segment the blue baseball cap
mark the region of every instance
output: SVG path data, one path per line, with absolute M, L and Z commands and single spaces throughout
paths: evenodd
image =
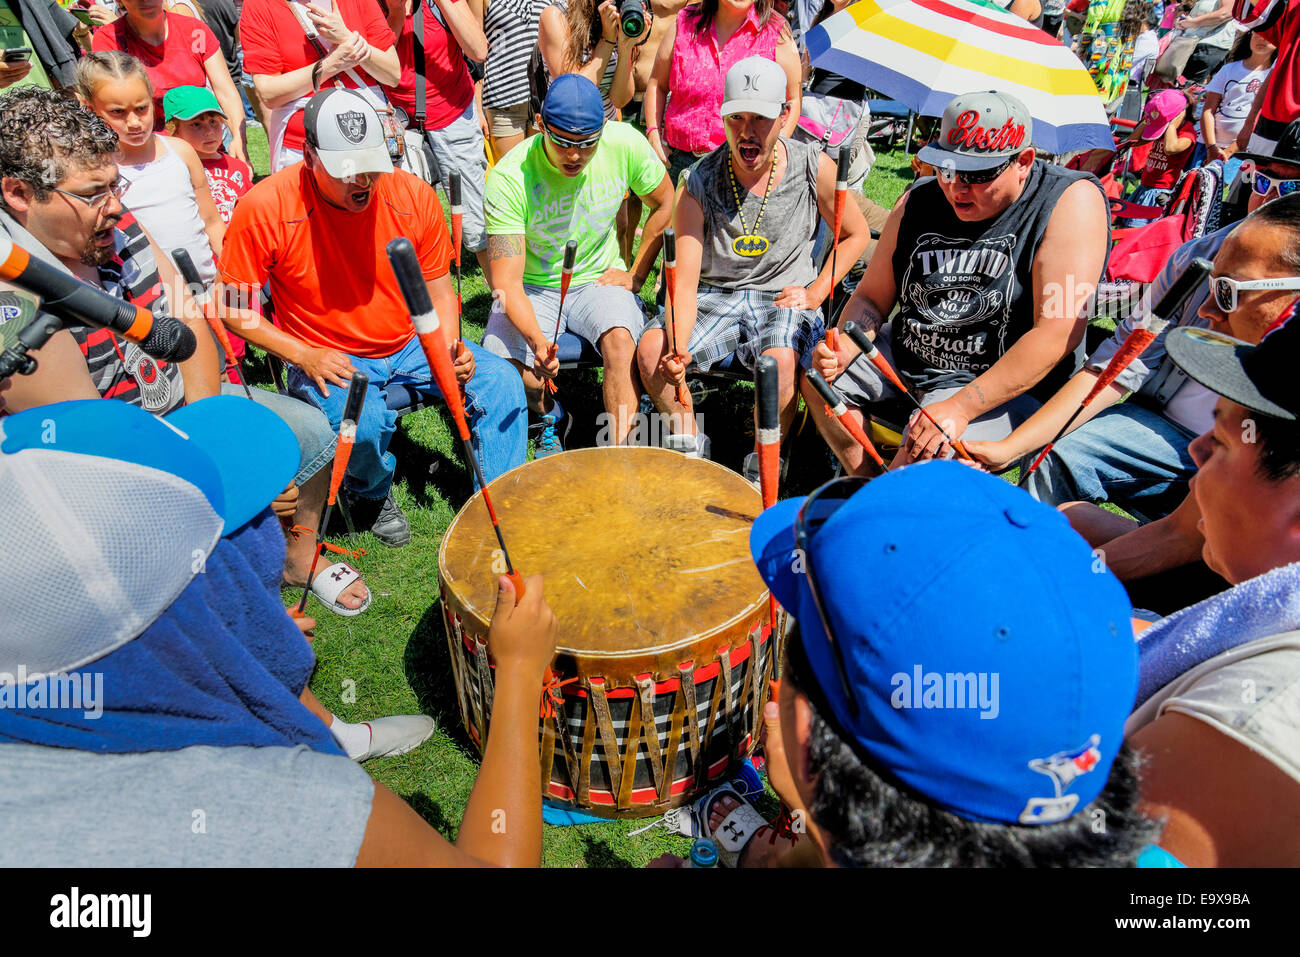
M 550 85 L 542 106 L 542 118 L 549 125 L 566 132 L 580 136 L 593 136 L 602 130 L 605 122 L 605 111 L 603 99 L 597 86 L 589 79 L 578 74 L 564 74 L 554 80 Z
M 1137 654 L 1126 591 L 1061 514 L 1003 480 L 955 462 L 934 461 L 890 472 L 855 492 L 812 532 L 806 556 L 795 550 L 795 523 L 804 499 L 784 500 L 760 515 L 751 530 L 751 550 L 758 569 L 779 602 L 796 617 L 810 668 L 837 726 L 870 762 L 925 799 L 967 819 L 1034 826 L 1064 820 L 1093 801 L 1105 786 L 1137 688 Z M 856 713 L 846 697 L 833 650 L 808 583 L 813 574 L 842 655 Z M 811 508 L 824 516 L 825 494 Z
M 223 534 L 230 534 L 265 509 L 292 480 L 299 465 L 299 449 L 291 429 L 271 411 L 243 397 L 215 396 L 192 403 L 161 419 L 129 403 L 110 399 L 94 399 L 63 402 L 27 410 L 0 420 L 0 453 L 10 454 L 27 449 L 49 449 L 129 462 L 178 476 L 198 488 L 223 521 Z M 105 507 L 111 507 L 113 489 L 95 489 L 86 493 L 104 496 Z

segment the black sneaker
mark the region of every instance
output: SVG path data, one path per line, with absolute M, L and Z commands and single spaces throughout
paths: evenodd
M 383 543 L 391 547 L 399 547 L 408 544 L 411 539 L 409 522 L 399 507 L 398 507 L 391 491 L 384 500 L 349 496 L 349 511 L 355 527 L 359 530 L 367 528 Z

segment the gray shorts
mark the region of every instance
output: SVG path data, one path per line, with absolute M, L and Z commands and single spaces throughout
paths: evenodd
M 692 357 L 691 368 L 707 372 L 715 365 L 734 353 L 737 359 L 745 368 L 753 370 L 759 357 L 770 350 L 785 348 L 794 350 L 801 366 L 807 366 L 813 347 L 823 334 L 823 323 L 820 311 L 777 307 L 773 304 L 779 293 L 748 289 L 728 290 L 701 284 L 696 294 L 697 314 L 687 348 Z M 663 310 L 647 324 L 647 328 L 664 328 L 666 320 Z
M 630 333 L 633 343 L 639 340 L 645 321 L 638 296 L 619 286 L 602 286 L 592 282 L 577 286 L 571 286 L 565 299 L 564 310 L 559 322 L 559 332 L 570 331 L 599 349 L 599 338 L 611 329 L 624 328 Z M 499 300 L 494 299 L 483 340 L 483 346 L 494 354 L 530 366 L 533 361 L 533 354 L 527 342 L 502 310 Z M 556 316 L 560 298 L 560 290 L 526 283 L 524 289 L 543 333 L 549 340 L 555 332 Z
M 890 384 L 865 357 L 859 357 L 833 383 L 851 405 L 872 413 L 871 405 L 885 405 L 894 415 L 889 423 L 904 428 L 915 407 Z M 1022 394 L 971 421 L 959 439 L 971 441 L 1001 441 L 1031 416 L 1041 405 L 1036 399 Z M 924 407 L 955 396 L 965 385 L 939 387 L 916 393 Z M 887 324 L 876 337 L 875 342 L 885 359 L 896 369 L 891 351 L 889 329 Z
M 445 191 L 449 173 L 454 170 L 461 173 L 463 213 L 463 247 L 472 253 L 486 249 L 487 243 L 484 214 L 484 195 L 487 172 L 487 163 L 482 131 L 472 102 L 462 115 L 442 129 L 426 132 L 427 136 L 442 173 L 442 186 Z

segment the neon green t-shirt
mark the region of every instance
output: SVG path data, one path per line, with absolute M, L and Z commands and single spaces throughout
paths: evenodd
M 641 196 L 653 192 L 665 176 L 665 169 L 644 136 L 627 123 L 608 122 L 591 161 L 578 177 L 569 178 L 553 166 L 544 149 L 544 133 L 531 137 L 503 157 L 488 175 L 484 203 L 488 235 L 525 235 L 526 245 L 523 282 L 558 289 L 565 244 L 572 238 L 578 242 L 573 279 L 574 284 L 590 283 L 621 261 L 616 236 L 616 217 L 627 189 Z
M 17 17 L 4 0 L 0 0 L 0 49 L 11 49 L 25 47 L 32 50 L 32 44 L 29 37 L 23 29 Z M 48 89 L 51 85 L 42 65 L 33 53 L 31 60 L 32 67 L 27 76 L 10 87 L 27 86 L 37 86 Z

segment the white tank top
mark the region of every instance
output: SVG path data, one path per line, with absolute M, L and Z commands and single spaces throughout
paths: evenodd
M 130 185 L 122 197 L 123 205 L 131 212 L 161 249 L 169 256 L 178 248 L 186 249 L 194 263 L 204 284 L 209 285 L 215 280 L 217 273 L 211 247 L 200 216 L 188 168 L 183 160 L 168 145 L 165 137 L 159 137 L 159 157 L 152 162 L 138 165 L 119 163 L 119 173 Z

